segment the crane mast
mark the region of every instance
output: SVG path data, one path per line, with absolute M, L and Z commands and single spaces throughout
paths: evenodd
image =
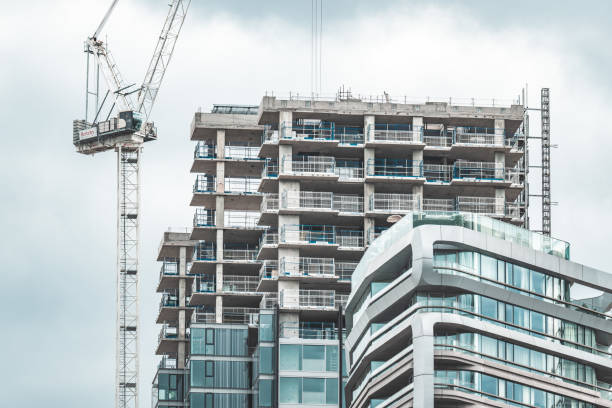
M 85 118 L 73 121 L 73 143 L 79 153 L 89 155 L 113 149 L 117 155 L 117 249 L 116 272 L 116 353 L 115 408 L 138 408 L 139 348 L 139 274 L 140 168 L 143 143 L 157 139 L 156 128 L 149 118 L 163 78 L 168 66 L 191 0 L 173 0 L 148 67 L 143 84 L 137 90 L 125 82 L 107 45 L 97 38 L 118 2 L 114 0 L 93 36 L 84 41 L 87 58 L 87 68 Z M 100 72 L 106 84 L 107 90 L 100 103 Z M 94 108 L 90 115 L 90 101 L 93 96 Z M 136 102 L 131 97 L 138 92 Z M 102 118 L 105 106 L 107 114 Z

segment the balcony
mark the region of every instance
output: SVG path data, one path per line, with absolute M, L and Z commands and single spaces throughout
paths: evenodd
M 340 160 L 336 160 L 335 169 L 335 173 L 338 177 L 338 182 L 362 182 L 364 177 L 363 164 L 361 161 L 355 160 L 342 160 L 338 159 Z
M 454 165 L 453 172 L 453 182 L 470 182 L 474 181 L 479 182 L 492 182 L 505 183 L 505 171 L 504 167 L 497 163 L 493 162 L 474 162 L 458 160 Z
M 336 233 L 336 240 L 340 251 L 341 250 L 350 250 L 363 251 L 365 247 L 364 242 L 364 234 L 362 230 L 358 230 L 342 228 L 337 228 Z
M 198 174 L 196 178 L 193 188 L 193 193 L 214 193 L 216 190 L 216 181 L 215 183 L 216 178 L 215 176 L 203 174 Z
M 192 284 L 192 293 L 196 294 L 197 293 L 205 293 L 203 294 L 211 293 L 216 293 L 216 288 L 214 280 L 210 276 L 206 275 L 198 275 L 194 280 Z
M 369 159 L 367 165 L 366 178 L 372 181 L 389 181 L 395 182 L 399 181 L 412 182 L 419 182 L 424 181 L 423 174 L 423 165 L 421 161 L 416 161 L 404 159 L 390 159 L 380 158 L 378 159 Z
M 267 280 L 270 281 L 278 279 L 279 273 L 279 265 L 277 260 L 264 260 L 259 271 L 259 286 L 258 291 L 265 291 L 261 289 L 261 285 L 265 285 L 263 281 Z
M 336 126 L 334 130 L 334 139 L 338 141 L 339 146 L 344 146 L 348 147 L 355 146 L 360 146 L 364 144 L 364 137 L 363 128 L 359 127 L 341 126 Z
M 338 340 L 338 330 L 333 324 L 331 325 L 326 323 L 308 322 L 308 324 L 301 323 L 299 324 L 288 322 L 280 323 L 280 332 L 279 336 L 282 338 L 296 338 L 318 340 Z M 344 338 L 346 337 L 346 333 L 343 329 L 342 333 Z
M 335 158 L 326 156 L 300 156 L 292 157 L 286 156 L 282 158 L 280 169 L 280 175 L 287 178 L 317 178 L 321 177 L 326 178 L 337 179 L 338 177 L 335 172 Z
M 400 194 L 392 193 L 394 194 L 382 193 L 374 193 L 370 198 L 370 209 L 374 212 L 386 214 L 398 214 L 405 213 L 419 209 L 420 207 L 419 197 L 412 194 Z
M 254 229 L 263 228 L 256 225 L 260 217 L 260 213 L 251 211 L 238 211 L 226 210 L 224 213 L 224 227 L 228 228 L 243 229 Z
M 278 143 L 279 138 L 278 131 L 273 129 L 269 127 L 265 127 L 264 131 L 262 133 L 262 144 L 274 144 Z
M 262 198 L 262 202 L 260 208 L 260 213 L 277 213 L 279 209 L 279 195 L 276 193 L 266 193 Z
M 456 207 L 456 199 L 431 199 L 425 198 L 423 201 L 423 210 L 430 212 L 444 212 L 455 211 Z
M 267 158 L 265 161 L 264 167 L 262 171 L 261 178 L 264 179 L 274 179 L 278 178 L 279 168 L 277 159 L 273 159 Z
M 284 289 L 280 291 L 279 304 L 281 308 L 297 309 L 336 310 L 335 291 L 331 290 L 310 290 Z
M 179 267 L 178 263 L 178 259 L 174 258 L 164 258 L 160 269 L 160 278 L 163 276 L 177 276 Z
M 371 126 L 368 129 L 368 144 L 385 144 L 414 145 L 423 145 L 423 127 L 414 127 L 410 124 L 375 124 L 373 130 Z
M 258 250 L 257 248 L 250 248 L 247 244 L 247 246 L 231 248 L 227 246 L 223 249 L 223 257 L 224 261 L 237 262 L 256 262 Z
M 449 183 L 452 181 L 453 173 L 453 165 L 435 164 L 423 164 L 423 170 L 425 179 L 427 183 Z
M 216 322 L 216 313 L 213 311 L 197 311 L 192 315 L 191 324 L 221 323 L 254 325 L 258 323 L 259 312 L 259 308 L 233 307 L 223 307 L 221 314 L 221 322 Z
M 286 140 L 319 141 L 333 141 L 334 137 L 334 123 L 313 119 L 301 119 L 292 123 L 288 122 L 283 122 L 281 125 L 281 139 Z
M 216 146 L 213 144 L 207 144 L 203 141 L 199 141 L 195 146 L 194 155 L 194 159 L 212 159 L 216 158 Z
M 505 129 L 499 129 L 479 127 L 456 127 L 454 135 L 454 144 L 458 144 L 482 146 L 505 147 Z
M 223 281 L 222 288 L 223 292 L 232 293 L 253 293 L 257 292 L 257 286 L 259 281 L 258 277 L 252 276 L 228 275 L 223 275 Z
M 275 308 L 278 302 L 278 297 L 277 292 L 269 292 L 263 294 L 262 299 L 260 303 L 260 309 L 271 309 Z
M 364 211 L 364 201 L 362 196 L 355 195 L 351 195 L 333 194 L 333 201 L 332 206 L 334 210 L 339 212 L 340 214 L 344 213 L 344 215 L 352 214 L 361 215 Z
M 281 210 L 292 210 L 292 212 L 327 211 L 333 211 L 333 194 L 330 192 L 295 191 L 284 191 L 281 195 Z
M 335 278 L 334 258 L 293 257 L 282 257 L 280 260 L 279 276 L 288 277 L 302 277 L 325 278 Z
M 451 131 L 445 130 L 443 126 L 440 126 L 439 129 L 435 129 L 431 128 L 429 129 L 424 129 L 424 133 L 423 140 L 428 148 L 443 149 L 448 149 L 452 146 L 453 142 L 453 132 Z
M 339 261 L 335 263 L 335 273 L 339 281 L 345 281 L 350 282 L 352 274 L 359 262 L 349 262 Z
M 196 210 L 193 219 L 193 226 L 197 228 L 198 227 L 214 227 L 216 224 L 215 214 L 215 210 L 202 208 L 196 208 Z
M 224 185 L 225 193 L 234 194 L 250 194 L 257 193 L 260 182 L 260 179 L 255 177 L 225 177 L 224 181 Z
M 460 211 L 480 214 L 497 217 L 503 217 L 505 212 L 504 197 L 497 198 L 495 197 L 471 197 L 459 196 L 457 199 L 456 211 Z
M 200 241 L 195 245 L 193 259 L 196 261 L 216 261 L 216 252 L 215 248 L 214 243 L 204 241 Z
M 279 244 L 285 244 L 293 246 L 314 245 L 324 245 L 322 246 L 337 245 L 336 240 L 335 227 L 327 225 L 306 225 L 288 224 L 282 226 L 279 236 Z
M 230 144 L 224 146 L 224 158 L 230 160 L 259 160 L 258 153 L 260 148 L 259 146 L 241 145 L 234 145 Z

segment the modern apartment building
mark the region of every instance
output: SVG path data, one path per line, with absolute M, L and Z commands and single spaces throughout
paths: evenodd
M 165 265 L 183 262 L 174 248 L 186 248 L 185 275 L 171 280 L 179 286 L 162 285 L 168 278 L 162 273 L 159 289 L 165 298 L 177 297 L 178 307 L 161 303 L 158 323 L 164 323 L 157 354 L 177 360 L 177 371 L 182 370 L 182 393 L 173 400 L 162 394 L 162 367 L 155 379 L 156 406 L 231 407 L 254 407 L 337 406 L 344 403 L 342 385 L 347 379 L 347 366 L 343 359 L 343 310 L 351 290 L 351 276 L 366 249 L 398 216 L 414 211 L 465 211 L 485 214 L 511 224 L 524 225 L 527 221 L 525 193 L 525 141 L 522 131 L 523 105 L 488 105 L 359 99 L 348 96 L 330 100 L 264 97 L 259 106 L 216 105 L 210 113 L 195 113 L 190 138 L 196 143 L 191 170 L 195 178 L 191 203 L 194 210 L 193 229 L 177 243 L 166 233 L 158 255 Z M 187 361 L 183 369 L 181 351 Z
M 353 286 L 346 312 L 346 322 L 350 332 L 345 343 L 351 368 L 346 395 L 351 407 L 500 407 L 579 408 L 612 407 L 612 275 L 569 260 L 569 244 L 477 214 L 415 212 L 405 216 L 370 247 L 353 274 Z M 572 299 L 570 288 L 579 284 L 598 292 L 596 297 L 580 300 Z

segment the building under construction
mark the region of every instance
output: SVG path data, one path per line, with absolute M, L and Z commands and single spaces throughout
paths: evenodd
M 156 353 L 162 357 L 153 385 L 154 407 L 237 407 L 344 406 L 343 387 L 348 374 L 343 349 L 343 310 L 351 289 L 351 275 L 369 245 L 404 214 L 411 212 L 441 213 L 470 212 L 488 216 L 497 230 L 505 225 L 527 226 L 525 106 L 519 101 L 505 104 L 455 100 L 439 101 L 417 101 L 354 97 L 344 92 L 332 99 L 264 96 L 259 106 L 216 105 L 210 113 L 196 112 L 189 137 L 196 143 L 193 155 L 193 228 L 183 232 L 165 232 L 157 254 L 161 265 L 158 290 L 162 295 L 157 323 L 162 324 Z

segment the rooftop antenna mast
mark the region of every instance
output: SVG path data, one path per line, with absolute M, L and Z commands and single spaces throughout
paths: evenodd
M 157 132 L 153 122 L 149 122 L 150 114 L 185 18 L 191 0 L 172 0 L 152 58 L 141 86 L 135 89 L 124 81 L 106 43 L 97 39 L 119 0 L 113 0 L 97 29 L 85 42 L 85 52 L 87 56 L 85 118 L 73 121 L 73 142 L 78 153 L 89 155 L 114 149 L 117 155 L 117 206 L 116 343 L 115 408 L 138 408 L 138 379 L 139 363 L 138 340 L 139 326 L 138 322 L 139 258 L 140 161 L 143 143 L 157 139 Z M 100 104 L 100 71 L 108 88 Z M 93 109 L 90 113 L 90 101 L 93 97 Z M 131 98 L 136 93 L 136 102 Z M 106 115 L 101 111 L 106 107 Z

